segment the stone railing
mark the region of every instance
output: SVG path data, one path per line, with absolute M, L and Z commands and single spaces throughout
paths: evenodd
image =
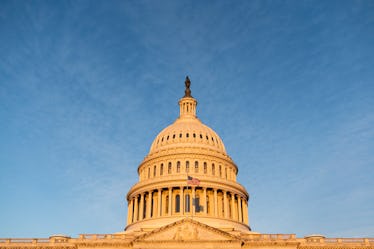
M 294 234 L 250 234 L 243 237 L 247 240 L 254 241 L 266 241 L 283 240 L 294 240 L 296 239 L 296 235 Z
M 111 239 L 116 235 L 112 234 L 80 234 L 79 236 L 79 240 L 90 240 L 107 239 Z
M 324 245 L 343 244 L 370 245 L 374 245 L 374 238 L 327 238 L 321 235 L 315 235 L 309 236 L 302 238 L 296 238 L 296 234 L 250 234 L 246 235 L 241 235 L 243 239 L 249 242 L 264 242 L 268 241 L 281 242 L 297 242 L 303 245 L 307 244 Z M 93 243 L 98 240 L 104 241 L 119 240 L 124 240 L 134 238 L 132 235 L 118 234 L 80 234 L 78 238 L 71 238 L 67 236 L 61 235 L 54 235 L 48 238 L 0 238 L 0 245 L 13 244 L 19 244 L 23 245 L 30 244 L 45 244 L 66 243 L 93 242 Z
M 63 235 L 53 235 L 48 238 L 0 238 L 0 243 L 11 244 L 11 243 L 16 244 L 14 243 L 21 244 L 28 244 L 55 243 L 66 243 L 70 242 L 71 238 L 67 236 Z
M 374 244 L 374 238 L 326 238 L 322 236 L 321 236 L 313 238 L 314 237 L 306 237 L 305 240 L 306 243 L 317 243 L 336 244 L 352 243 L 361 244 Z
M 39 243 L 48 243 L 52 242 L 51 239 L 47 238 L 0 238 L 0 243 L 7 243 L 5 244 L 14 243 L 30 243 L 34 244 Z

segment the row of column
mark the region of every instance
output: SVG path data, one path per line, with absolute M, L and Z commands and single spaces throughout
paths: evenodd
M 171 187 L 167 189 L 161 189 L 144 192 L 132 198 L 128 204 L 128 215 L 127 219 L 129 224 L 145 219 L 157 217 L 190 214 L 195 215 L 196 213 L 231 219 L 248 224 L 248 212 L 246 200 L 239 195 L 224 190 L 208 188 L 180 186 L 182 187 Z M 192 205 L 193 201 L 196 201 L 196 194 L 197 190 L 200 194 L 197 196 L 202 196 L 202 205 L 197 208 L 196 204 L 201 204 L 195 202 L 195 205 Z

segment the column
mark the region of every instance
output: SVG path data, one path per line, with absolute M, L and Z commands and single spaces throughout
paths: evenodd
M 242 199 L 239 195 L 238 198 L 238 211 L 239 215 L 238 216 L 238 220 L 239 222 L 243 222 L 243 218 L 242 205 Z
M 244 222 L 249 225 L 248 214 L 248 205 L 246 201 L 245 200 L 243 204 L 244 208 L 244 213 L 243 218 L 244 216 Z
M 224 217 L 226 218 L 230 217 L 228 215 L 228 206 L 227 193 L 228 192 L 224 191 Z
M 180 188 L 180 214 L 183 215 L 184 213 L 184 198 L 185 200 L 184 195 L 184 188 L 182 185 Z
M 191 189 L 192 193 L 192 199 L 191 201 L 192 205 L 191 209 L 192 207 L 192 215 L 195 215 L 195 207 L 196 209 L 195 204 L 195 189 L 194 185 Z
M 172 210 L 172 188 L 169 188 L 169 196 L 168 211 L 168 215 L 171 216 Z
M 133 215 L 133 200 L 132 198 L 129 202 L 128 209 L 127 224 L 131 224 L 132 223 Z
M 218 215 L 218 202 L 217 189 L 214 189 L 214 212 L 216 218 Z
M 146 218 L 151 218 L 152 201 L 152 191 L 149 191 L 148 194 L 148 196 L 146 208 L 147 208 L 146 213 Z
M 207 193 L 207 189 L 205 188 L 203 188 L 203 196 L 204 210 L 204 214 L 207 214 L 207 208 L 208 210 L 207 203 L 207 197 L 206 199 Z
M 162 193 L 162 189 L 158 189 L 158 217 L 161 217 L 161 209 L 162 205 L 161 201 L 162 201 L 161 197 Z
M 134 213 L 133 222 L 137 222 L 138 220 L 138 196 L 139 195 L 135 196 L 134 200 L 135 202 Z
M 140 206 L 139 215 L 140 213 L 139 217 L 139 220 L 143 220 L 144 214 L 144 193 L 141 193 Z
M 237 215 L 236 215 L 235 200 L 235 194 L 233 193 L 231 193 L 231 203 L 232 201 L 231 206 L 231 217 L 234 221 L 236 219 Z

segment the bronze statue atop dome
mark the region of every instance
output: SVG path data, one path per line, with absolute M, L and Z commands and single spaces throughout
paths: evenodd
M 185 93 L 184 97 L 193 97 L 191 96 L 191 92 L 190 88 L 191 82 L 188 76 L 186 76 L 185 85 L 186 86 Z

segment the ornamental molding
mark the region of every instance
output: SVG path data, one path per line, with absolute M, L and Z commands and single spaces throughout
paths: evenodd
M 106 247 L 120 248 L 118 247 L 125 248 L 132 248 L 132 243 L 129 241 L 125 242 L 117 241 L 116 242 L 112 241 L 96 241 L 92 242 L 88 241 L 86 242 L 81 242 L 77 243 L 78 248 L 90 248 L 97 247 L 97 248 L 102 247 Z
M 148 233 L 138 236 L 133 242 L 143 242 L 147 241 L 150 242 L 167 243 L 167 241 L 191 242 L 208 241 L 213 242 L 218 241 L 222 242 L 223 241 L 228 241 L 243 242 L 240 238 L 236 236 L 216 228 L 207 225 L 199 222 L 190 218 L 185 218 L 156 229 Z
M 0 249 L 39 249 L 75 249 L 78 247 L 74 244 L 64 245 L 43 245 L 37 244 L 37 245 L 29 243 L 25 243 L 25 245 L 12 245 L 0 246 Z
M 374 245 L 360 245 L 344 244 L 332 243 L 327 245 L 325 244 L 307 245 L 301 245 L 297 248 L 300 249 L 374 249 Z
M 173 188 L 184 187 L 188 187 L 185 179 L 171 180 L 161 179 L 157 181 L 151 181 L 146 183 L 142 182 L 137 183 L 129 190 L 126 198 L 129 200 L 142 193 L 152 191 L 156 192 L 160 189 L 166 189 L 171 187 Z M 199 178 L 202 183 L 197 187 L 207 188 L 211 188 L 219 190 L 223 190 L 240 196 L 246 200 L 244 201 L 248 201 L 250 195 L 246 191 L 244 187 L 236 182 L 230 184 L 230 182 L 221 182 L 208 179 Z M 188 186 L 191 187 L 193 186 Z
M 158 159 L 162 160 L 166 160 L 163 158 L 171 158 L 173 157 L 177 159 L 180 158 L 184 158 L 188 157 L 190 158 L 194 156 L 197 158 L 196 155 L 203 157 L 201 158 L 206 158 L 206 160 L 212 160 L 213 157 L 217 160 L 221 160 L 229 164 L 233 165 L 237 168 L 236 164 L 233 161 L 229 156 L 209 150 L 203 149 L 198 149 L 191 147 L 185 147 L 187 148 L 183 148 L 183 150 L 179 149 L 171 149 L 156 153 L 151 154 L 145 157 L 139 166 L 140 167 L 143 165 Z

